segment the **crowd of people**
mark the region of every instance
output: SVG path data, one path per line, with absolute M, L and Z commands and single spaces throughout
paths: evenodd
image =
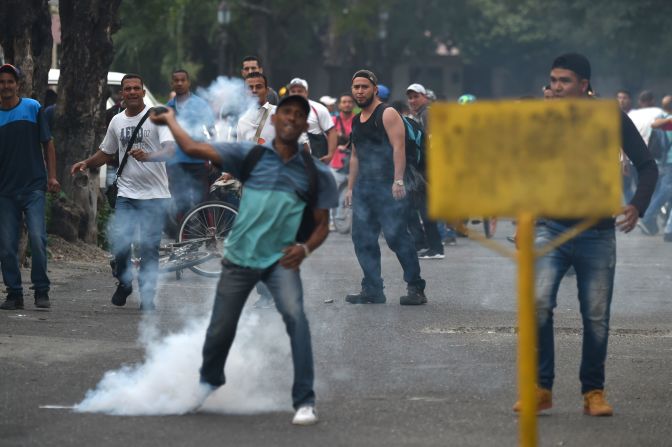
M 455 244 L 455 232 L 427 216 L 425 144 L 428 136 L 427 115 L 436 94 L 417 82 L 405 89 L 407 101 L 388 104 L 390 91 L 371 70 L 359 70 L 352 75 L 350 92 L 311 100 L 308 81 L 297 76 L 275 93 L 257 56 L 243 59 L 240 73 L 255 103 L 238 120 L 235 141 L 219 142 L 212 140 L 215 118 L 206 101 L 191 92 L 190 73 L 181 69 L 172 72 L 171 85 L 175 94 L 164 111 L 152 110 L 144 101 L 143 77 L 129 73 L 122 79 L 120 99 L 97 152 L 70 167 L 71 175 L 107 164 L 118 166 L 116 207 L 110 240 L 118 285 L 111 299 L 114 306 L 124 306 L 132 292 L 131 243 L 139 243 L 140 270 L 138 276 L 141 310 L 152 311 L 157 288 L 158 254 L 165 215 L 170 208 L 178 220 L 189 208 L 205 199 L 212 170 L 238 178 L 244 186 L 237 219 L 225 243 L 222 273 L 203 350 L 201 377 L 202 399 L 225 382 L 224 366 L 245 301 L 255 285 L 266 303 L 274 302 L 288 328 L 295 374 L 292 392 L 296 424 L 316 423 L 312 349 L 299 271 L 300 264 L 324 242 L 334 221 L 350 206 L 352 210 L 352 242 L 362 273 L 361 288 L 344 299 L 353 305 L 386 303 L 379 240 L 380 233 L 401 264 L 408 292 L 399 298 L 400 305 L 422 305 L 428 302 L 420 260 L 444 258 L 444 245 Z M 604 396 L 604 372 L 615 269 L 615 228 L 630 232 L 638 222 L 645 234 L 657 234 L 661 208 L 668 210 L 672 186 L 672 96 L 664 97 L 661 108 L 655 107 L 650 91 L 639 95 L 640 109 L 630 110 L 630 93 L 623 91 L 617 95 L 623 112 L 621 117 L 625 204 L 620 221 L 607 219 L 539 259 L 537 286 L 539 337 L 538 410 L 551 408 L 554 373 L 553 313 L 559 282 L 570 267 L 575 269 L 584 327 L 581 381 L 585 413 L 597 416 L 613 414 Z M 31 278 L 37 307 L 49 307 L 49 281 L 46 273 L 45 190 L 58 191 L 54 150 L 39 102 L 18 97 L 19 69 L 7 64 L 0 67 L 0 260 L 8 296 L 0 308 L 11 311 L 25 306 L 17 255 L 20 218 L 26 216 L 33 259 Z M 546 98 L 591 98 L 591 64 L 580 54 L 565 54 L 552 61 L 549 86 L 543 92 Z M 577 222 L 547 219 L 538 223 L 537 241 L 552 240 Z M 663 138 L 664 153 L 654 158 L 647 146 Z M 664 240 L 672 240 L 672 217 L 667 218 Z M 476 99 L 467 94 L 458 102 L 467 104 Z

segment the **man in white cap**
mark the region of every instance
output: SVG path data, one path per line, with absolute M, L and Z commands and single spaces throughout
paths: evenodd
M 407 101 L 413 115 L 413 117 L 425 130 L 427 121 L 427 108 L 430 102 L 427 93 L 427 91 L 423 85 L 414 82 L 413 84 L 409 85 L 406 91 Z
M 310 148 L 310 152 L 316 157 L 326 164 L 330 162 L 335 153 L 337 145 L 337 136 L 331 116 L 328 110 L 323 104 L 309 99 L 308 94 L 308 84 L 306 80 L 299 78 L 295 78 L 290 81 L 288 88 L 290 95 L 297 95 L 302 96 L 308 100 L 311 108 L 310 114 L 308 118 L 308 129 L 307 133 L 303 135 L 299 141 Z

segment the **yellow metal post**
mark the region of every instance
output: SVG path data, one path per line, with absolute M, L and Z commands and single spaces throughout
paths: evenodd
M 524 447 L 537 446 L 537 416 L 536 392 L 537 372 L 537 331 L 534 284 L 534 266 L 535 262 L 534 243 L 534 218 L 532 214 L 524 213 L 518 217 L 517 240 L 519 251 L 518 282 L 519 304 L 518 339 L 518 386 L 522 407 L 519 420 L 520 445 Z

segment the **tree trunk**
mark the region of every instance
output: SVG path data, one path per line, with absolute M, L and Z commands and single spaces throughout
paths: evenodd
M 21 96 L 31 97 L 43 103 L 46 90 L 50 65 L 52 43 L 51 24 L 51 17 L 49 9 L 48 0 L 1 0 L 0 5 L 0 22 L 3 28 L 0 34 L 0 44 L 3 48 L 6 61 L 20 68 L 24 75 L 21 87 Z
M 86 158 L 96 151 L 105 134 L 105 123 L 104 118 L 107 84 L 107 75 L 113 56 L 112 34 L 118 29 L 117 13 L 121 0 L 92 0 L 85 2 L 74 0 L 60 0 L 59 6 L 62 28 L 62 52 L 58 99 L 55 120 L 55 136 L 58 143 L 57 152 L 59 176 L 63 190 L 77 204 L 84 209 L 84 222 L 79 238 L 94 244 L 97 240 L 96 216 L 97 206 L 98 171 L 90 173 L 88 187 L 78 187 L 74 185 L 68 171 L 70 166 L 75 162 Z

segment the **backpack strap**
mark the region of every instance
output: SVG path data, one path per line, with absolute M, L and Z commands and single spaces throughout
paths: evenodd
M 262 157 L 266 149 L 263 145 L 257 145 L 252 148 L 244 158 L 240 174 L 238 179 L 241 183 L 245 183 L 249 178 L 251 173 L 255 167 Z
M 126 150 L 117 170 L 116 174 L 115 181 L 120 177 L 125 166 L 128 160 L 129 152 L 134 144 L 138 133 L 141 127 L 148 118 L 152 108 L 149 108 L 145 114 L 142 117 L 139 122 L 136 126 L 127 144 Z
M 308 177 L 308 193 L 307 197 L 303 194 L 297 192 L 300 198 L 305 201 L 309 207 L 314 208 L 317 202 L 318 188 L 318 174 L 314 159 L 307 151 L 299 151 L 303 160 Z

